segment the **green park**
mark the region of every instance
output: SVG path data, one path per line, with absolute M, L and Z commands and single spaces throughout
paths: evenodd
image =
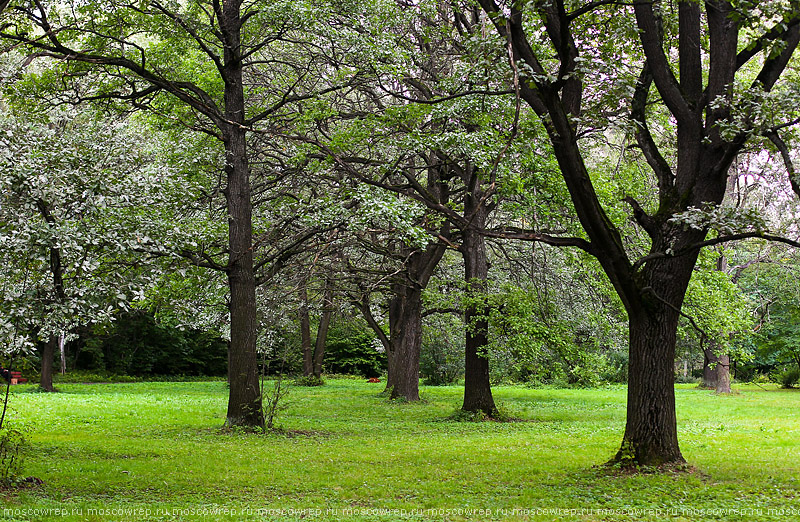
M 0 520 L 561 520 L 594 521 L 799 520 L 800 516 L 800 76 L 800 0 L 0 0 Z

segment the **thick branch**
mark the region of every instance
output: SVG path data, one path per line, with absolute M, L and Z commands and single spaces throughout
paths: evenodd
M 553 236 L 549 234 L 528 230 L 519 229 L 514 227 L 501 227 L 499 228 L 478 230 L 478 233 L 486 237 L 505 239 L 512 239 L 535 242 L 539 242 L 553 246 L 560 247 L 577 247 L 595 256 L 596 254 L 594 247 L 590 242 L 582 238 Z
M 772 130 L 765 133 L 766 137 L 773 143 L 780 153 L 787 171 L 793 191 L 800 197 L 800 179 L 796 170 L 787 145 L 776 131 Z
M 653 170 L 659 182 L 659 193 L 664 194 L 670 192 L 674 186 L 674 174 L 669 164 L 661 154 L 648 128 L 646 117 L 646 105 L 653 78 L 648 62 L 645 62 L 637 82 L 631 105 L 631 118 L 636 124 L 637 128 L 635 136 L 647 162 Z
M 650 65 L 656 87 L 670 111 L 680 122 L 690 122 L 695 118 L 682 92 L 678 81 L 675 77 L 669 61 L 664 52 L 662 44 L 662 33 L 661 28 L 653 9 L 653 1 L 648 2 L 638 2 L 634 4 L 634 9 L 638 26 L 640 30 L 640 37 L 647 61 Z

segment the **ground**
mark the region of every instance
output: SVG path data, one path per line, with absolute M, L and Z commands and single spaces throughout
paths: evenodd
M 530 389 L 523 387 L 496 387 L 495 399 L 517 422 L 455 422 L 446 420 L 460 404 L 462 389 L 455 387 L 422 387 L 422 404 L 393 403 L 378 395 L 383 385 L 342 379 L 314 388 L 293 387 L 279 422 L 284 433 L 262 434 L 220 431 L 225 416 L 226 390 L 224 382 L 177 383 L 61 384 L 61 394 L 35 393 L 33 386 L 13 387 L 10 418 L 18 427 L 24 418 L 29 444 L 24 474 L 42 479 L 44 484 L 1 494 L 0 520 L 579 520 L 583 521 L 664 520 L 799 520 L 800 512 L 800 392 L 738 385 L 735 396 L 720 396 L 683 384 L 676 389 L 682 452 L 693 467 L 687 472 L 622 474 L 600 467 L 619 447 L 625 420 L 625 388 L 617 387 L 589 390 Z

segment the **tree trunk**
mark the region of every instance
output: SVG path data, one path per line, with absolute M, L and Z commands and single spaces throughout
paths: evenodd
M 258 374 L 256 343 L 257 331 L 255 281 L 253 267 L 252 234 L 251 222 L 252 211 L 244 131 L 232 131 L 226 141 L 228 183 L 226 194 L 228 200 L 230 256 L 228 276 L 230 299 L 231 338 L 229 364 L 230 389 L 226 424 L 230 426 L 263 427 L 264 423 Z
M 257 325 L 253 243 L 252 238 L 252 202 L 245 125 L 246 106 L 244 97 L 240 7 L 241 1 L 224 2 L 219 24 L 225 41 L 223 61 L 225 121 L 219 122 L 226 153 L 225 169 L 227 185 L 224 191 L 227 203 L 229 231 L 229 258 L 227 275 L 230 292 L 230 302 L 231 336 L 229 366 L 230 389 L 226 424 L 230 426 L 256 427 L 264 428 L 264 421 L 256 349 Z
M 301 336 L 301 346 L 303 357 L 303 375 L 306 377 L 313 375 L 313 355 L 310 328 L 310 319 L 308 309 L 308 304 L 307 291 L 304 284 L 299 291 L 300 302 L 299 313 Z
M 422 335 L 422 308 L 421 289 L 408 286 L 395 285 L 395 293 L 390 302 L 390 329 L 393 352 L 390 360 L 387 389 L 391 388 L 390 398 L 411 401 L 419 401 L 419 363 Z
M 263 427 L 264 423 L 258 373 L 256 342 L 257 332 L 255 278 L 254 278 L 251 222 L 252 218 L 248 162 L 246 156 L 246 144 L 244 130 L 230 129 L 225 138 L 227 185 L 225 192 L 228 204 L 230 257 L 228 275 L 230 298 L 231 341 L 229 347 L 229 370 L 230 388 L 226 424 L 230 426 Z
M 53 379 L 53 370 L 55 353 L 58 346 L 58 335 L 51 335 L 47 342 L 42 345 L 41 357 L 41 364 L 40 385 L 41 389 L 47 392 L 54 392 Z
M 627 421 L 621 449 L 612 461 L 625 465 L 630 464 L 657 466 L 664 464 L 685 462 L 678 445 L 674 387 L 674 362 L 676 335 L 679 316 L 678 307 L 673 309 L 664 303 L 649 301 L 647 307 L 637 313 L 629 312 L 629 332 L 630 352 L 627 403 Z
M 709 347 L 704 350 L 704 362 L 702 388 L 713 389 L 718 393 L 725 394 L 731 393 L 730 382 L 731 382 L 730 371 L 730 356 L 727 354 L 716 355 L 720 353 L 718 344 L 712 342 Z
M 703 349 L 704 355 L 704 360 L 702 381 L 701 386 L 708 389 L 715 389 L 717 385 L 717 375 L 716 366 L 715 366 L 719 359 L 714 350 L 714 346 L 709 346 Z
M 58 343 L 60 359 L 60 372 L 63 376 L 66 372 L 66 358 L 65 341 L 65 337 L 63 333 L 58 336 Z
M 482 412 L 489 416 L 494 416 L 497 412 L 490 385 L 489 362 L 486 352 L 488 348 L 488 316 L 489 312 L 485 303 L 487 287 L 488 267 L 485 239 L 472 228 L 463 231 L 464 236 L 461 248 L 465 265 L 465 278 L 467 285 L 467 305 L 465 309 L 466 334 L 465 351 L 465 382 L 463 411 Z M 485 206 L 481 205 L 473 213 L 473 224 L 484 229 L 487 215 Z M 464 210 L 469 209 L 470 205 L 466 205 Z
M 719 356 L 719 359 L 716 368 L 717 374 L 716 393 L 721 394 L 731 394 L 730 357 L 727 353 Z
M 315 377 L 320 378 L 322 374 L 322 370 L 328 331 L 333 313 L 333 290 L 331 281 L 327 280 L 323 298 L 323 309 L 317 333 L 314 352 L 313 369 L 313 373 Z

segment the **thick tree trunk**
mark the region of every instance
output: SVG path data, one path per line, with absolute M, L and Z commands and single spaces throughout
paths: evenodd
M 715 389 L 717 394 L 731 394 L 730 357 L 727 353 L 719 356 L 719 360 L 716 366 L 717 376 L 717 380 Z
M 716 367 L 719 358 L 714 351 L 713 345 L 703 349 L 704 355 L 703 373 L 701 385 L 703 388 L 716 389 L 718 377 Z
M 246 110 L 243 81 L 240 0 L 224 2 L 219 22 L 222 36 L 225 41 L 223 61 L 225 121 L 217 123 L 221 129 L 226 154 L 225 167 L 227 185 L 224 191 L 227 203 L 229 231 L 229 258 L 227 270 L 230 298 L 231 340 L 229 351 L 229 370 L 230 388 L 226 424 L 230 426 L 256 427 L 264 428 L 264 423 L 256 348 L 257 326 L 253 244 L 252 239 L 252 203 L 246 135 L 244 122 Z
M 485 304 L 485 294 L 487 290 L 488 264 L 484 237 L 471 229 L 466 229 L 464 233 L 464 238 L 461 248 L 465 264 L 465 278 L 467 285 L 467 298 L 469 303 L 465 308 L 466 335 L 465 352 L 465 382 L 463 411 L 480 412 L 493 417 L 497 412 L 490 385 L 489 360 L 485 352 L 488 347 L 488 310 Z M 476 225 L 483 229 L 486 219 L 486 209 L 482 206 L 475 213 L 473 218 Z
M 299 291 L 300 305 L 298 313 L 300 322 L 301 340 L 301 346 L 303 357 L 303 375 L 306 377 L 313 375 L 313 355 L 310 328 L 310 318 L 308 310 L 308 305 L 307 292 L 304 284 Z
M 630 352 L 627 406 L 627 421 L 622 446 L 614 460 L 623 464 L 631 463 L 654 466 L 670 463 L 684 463 L 678 444 L 674 389 L 674 362 L 675 340 L 679 313 L 663 307 L 659 310 L 635 315 L 629 320 L 630 336 Z
M 390 328 L 392 339 L 393 353 L 390 360 L 389 375 L 387 389 L 391 388 L 390 398 L 411 401 L 419 401 L 419 363 L 422 335 L 422 308 L 421 289 L 396 285 L 395 293 L 390 302 Z
M 322 370 L 328 331 L 333 313 L 333 290 L 331 281 L 327 281 L 323 297 L 323 309 L 317 333 L 315 344 L 313 366 L 313 373 L 315 377 L 320 378 L 322 374 Z
M 42 345 L 41 360 L 40 386 L 42 390 L 49 392 L 54 392 L 53 379 L 53 370 L 55 353 L 58 346 L 58 335 L 51 335 L 47 342 Z
M 244 131 L 237 129 L 230 129 L 225 138 L 227 185 L 225 192 L 228 201 L 230 257 L 228 272 L 228 281 L 230 292 L 231 341 L 229 347 L 229 370 L 230 388 L 226 424 L 230 426 L 263 427 L 264 423 L 259 382 L 256 345 L 257 329 L 255 281 L 253 265 L 252 232 L 252 209 L 245 136 Z

